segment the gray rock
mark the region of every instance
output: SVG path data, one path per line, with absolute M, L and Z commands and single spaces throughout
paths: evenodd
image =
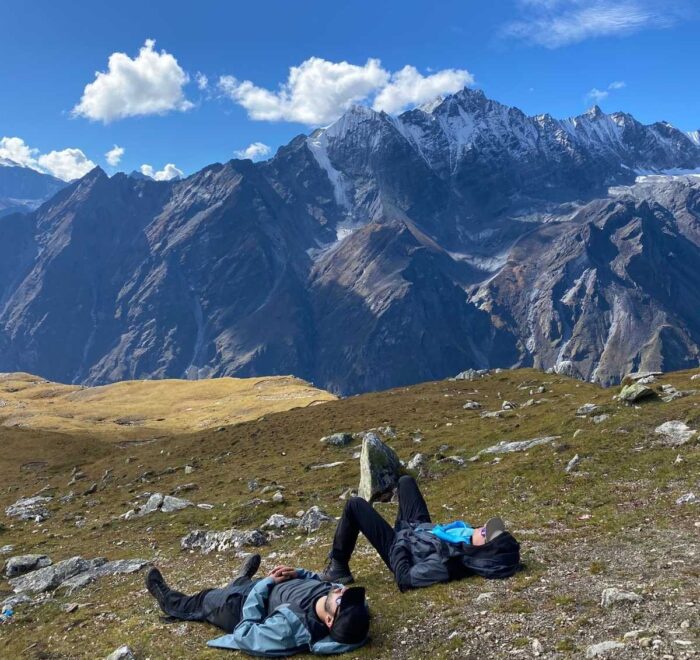
M 420 467 L 424 465 L 425 461 L 425 456 L 421 453 L 417 453 L 408 461 L 407 468 L 410 470 L 416 470 L 420 469 Z
M 285 498 L 282 492 L 278 490 L 274 493 L 272 497 L 272 501 L 275 503 L 283 503 Z
M 604 641 L 587 647 L 585 654 L 586 659 L 604 656 L 610 651 L 619 650 L 624 648 L 624 644 L 616 641 Z
M 513 410 L 517 408 L 518 408 L 518 404 L 514 402 L 506 400 L 505 399 L 502 403 L 501 410 Z
M 268 544 L 268 535 L 259 529 L 247 530 L 230 529 L 218 532 L 214 532 L 203 530 L 194 530 L 181 539 L 181 549 L 186 550 L 192 550 L 199 549 L 204 555 L 213 552 L 225 552 L 239 549 L 246 546 L 259 547 Z
M 547 437 L 536 438 L 531 440 L 510 442 L 502 441 L 497 444 L 482 450 L 476 455 L 468 460 L 473 461 L 478 460 L 483 454 L 500 454 L 526 451 L 532 448 L 540 445 L 549 444 L 562 436 L 545 436 Z
M 485 369 L 478 370 L 472 369 L 468 369 L 459 373 L 450 380 L 465 380 L 470 381 L 478 379 L 483 377 L 489 374 L 489 370 Z
M 665 403 L 669 403 L 675 400 L 689 396 L 697 394 L 698 390 L 678 390 L 672 386 L 668 386 L 664 388 L 663 394 L 661 398 Z
M 294 527 L 298 527 L 300 524 L 299 518 L 294 518 L 285 516 L 282 514 L 274 514 L 269 517 L 267 521 L 261 525 L 261 529 L 281 529 Z
M 9 544 L 1 547 L 0 548 L 0 555 L 10 554 L 14 550 L 14 546 Z
M 194 504 L 188 500 L 183 499 L 159 493 L 155 493 L 150 496 L 145 505 L 135 508 L 122 515 L 121 518 L 127 520 L 136 517 L 141 517 L 159 511 L 165 513 L 169 513 L 181 510 L 188 507 L 194 506 Z
M 455 455 L 450 455 L 439 459 L 439 462 L 444 463 L 452 463 L 461 466 L 465 464 L 465 459 L 459 456 Z
M 328 436 L 321 438 L 320 442 L 325 443 L 331 446 L 338 446 L 342 447 L 347 445 L 353 441 L 353 436 L 349 433 L 335 433 Z
M 696 374 L 692 376 L 691 376 L 690 380 L 692 381 L 696 380 L 700 380 L 700 374 Z
M 184 468 L 184 473 L 187 475 L 192 474 L 194 471 L 194 467 L 190 465 L 185 465 Z
M 576 454 L 567 464 L 565 471 L 566 473 L 570 473 L 575 470 L 576 470 L 581 460 L 578 454 Z
M 257 480 L 255 479 L 251 479 L 250 481 L 249 479 L 247 486 L 249 491 L 252 492 L 258 489 L 259 488 L 259 484 Z
M 641 372 L 637 372 L 631 373 L 627 375 L 623 378 L 623 382 L 626 381 L 633 381 L 631 382 L 639 381 L 645 379 L 658 377 L 663 375 L 663 372 L 657 371 L 643 371 Z
M 107 656 L 106 656 L 104 660 L 136 660 L 136 657 L 131 650 L 127 645 L 123 645 L 115 650 Z
M 336 467 L 344 464 L 346 461 L 336 461 L 329 463 L 325 464 L 321 464 L 311 465 L 309 469 L 316 470 Z
M 592 420 L 594 424 L 600 424 L 604 422 L 610 418 L 610 414 L 600 414 L 602 415 L 597 415 L 592 417 Z
M 576 416 L 585 416 L 599 410 L 599 406 L 595 404 L 591 403 L 586 403 L 579 407 L 576 412 Z
M 700 498 L 697 497 L 693 492 L 689 492 L 677 498 L 676 503 L 677 505 L 690 504 L 695 504 L 700 503 Z
M 472 400 L 468 400 L 463 406 L 463 409 L 473 410 L 481 408 L 481 404 L 476 401 Z
M 315 532 L 325 523 L 334 520 L 334 519 L 323 511 L 317 506 L 313 506 L 306 511 L 300 520 L 300 527 L 308 534 Z
M 47 555 L 39 554 L 28 554 L 11 557 L 7 562 L 5 566 L 5 574 L 7 578 L 14 578 L 32 571 L 49 566 L 53 563 Z
M 10 584 L 16 593 L 22 593 L 35 594 L 56 589 L 64 581 L 88 570 L 94 566 L 91 562 L 78 556 L 66 560 L 60 561 L 53 565 L 38 569 L 27 574 L 10 580 Z
M 614 587 L 604 589 L 601 595 L 601 606 L 607 608 L 611 607 L 617 603 L 626 602 L 640 602 L 643 600 L 641 596 L 633 592 L 627 592 Z
M 662 424 L 655 429 L 655 433 L 662 435 L 664 438 L 664 444 L 675 447 L 680 446 L 688 442 L 698 431 L 691 429 L 683 422 L 679 420 L 672 420 Z
M 480 417 L 485 419 L 492 418 L 499 418 L 504 416 L 507 411 L 499 410 L 495 411 L 486 411 L 482 413 L 481 413 Z
M 22 498 L 6 508 L 4 513 L 9 517 L 14 517 L 22 520 L 40 522 L 51 516 L 45 505 L 53 499 L 51 496 L 33 496 L 35 497 Z
M 180 493 L 187 492 L 200 489 L 196 483 L 187 483 L 178 486 L 173 489 L 170 494 L 174 496 Z
M 628 403 L 635 403 L 656 396 L 655 391 L 649 387 L 636 382 L 631 384 L 630 384 L 623 387 L 619 395 L 619 399 Z
M 394 489 L 403 471 L 398 457 L 394 451 L 380 440 L 376 434 L 368 433 L 364 436 L 360 460 L 360 466 L 361 476 L 358 491 L 359 496 L 371 502 L 383 496 Z

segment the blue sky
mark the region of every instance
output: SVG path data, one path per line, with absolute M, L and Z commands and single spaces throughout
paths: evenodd
M 0 5 L 0 90 L 0 155 L 69 178 L 96 163 L 110 173 L 148 166 L 163 179 L 176 172 L 168 162 L 187 175 L 212 162 L 228 160 L 257 142 L 262 145 L 247 152 L 259 157 L 318 125 L 327 124 L 353 100 L 396 112 L 434 94 L 468 84 L 482 89 L 489 97 L 533 114 L 549 112 L 558 118 L 582 113 L 595 101 L 607 112 L 623 109 L 646 123 L 663 119 L 684 130 L 700 129 L 700 88 L 697 71 L 700 60 L 700 14 L 691 0 L 504 0 L 487 4 L 478 0 L 337 2 L 264 0 L 255 2 L 158 0 L 113 2 L 4 0 Z M 113 152 L 110 166 L 105 156 L 116 144 L 123 152 Z M 289 79 L 291 67 L 297 67 L 294 80 Z

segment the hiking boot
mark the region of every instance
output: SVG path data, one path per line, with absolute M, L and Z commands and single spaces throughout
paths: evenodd
M 500 517 L 493 517 L 488 520 L 484 526 L 485 534 L 485 541 L 488 542 L 496 538 L 505 531 L 505 525 L 503 521 Z
M 351 572 L 348 562 L 344 562 L 330 557 L 323 573 L 320 576 L 322 581 L 335 583 L 344 585 L 349 584 L 354 582 L 354 578 Z
M 245 577 L 252 579 L 259 569 L 261 562 L 261 554 L 252 554 L 246 558 L 241 566 L 238 577 Z
M 168 613 L 164 608 L 164 604 L 169 588 L 165 582 L 161 573 L 157 568 L 152 568 L 146 576 L 145 581 L 146 587 L 149 592 L 157 601 L 159 605 L 164 612 Z

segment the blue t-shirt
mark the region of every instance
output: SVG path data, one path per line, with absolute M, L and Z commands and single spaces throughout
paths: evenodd
M 449 543 L 457 544 L 462 543 L 471 544 L 473 535 L 475 530 L 469 524 L 462 521 L 454 521 L 454 522 L 442 525 L 436 525 L 429 531 L 441 539 Z

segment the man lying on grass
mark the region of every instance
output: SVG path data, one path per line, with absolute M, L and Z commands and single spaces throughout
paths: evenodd
M 206 621 L 224 630 L 227 634 L 207 643 L 212 647 L 242 650 L 253 655 L 280 656 L 309 651 L 320 654 L 335 654 L 353 650 L 366 643 L 369 626 L 369 615 L 365 600 L 365 590 L 359 587 L 349 588 L 323 581 L 319 576 L 303 569 L 278 566 L 264 579 L 252 580 L 260 565 L 261 557 L 257 554 L 249 557 L 244 563 L 238 576 L 225 588 L 203 590 L 191 597 L 169 588 L 158 569 L 152 569 L 146 577 L 146 586 L 163 611 L 172 618 L 190 621 Z
M 320 578 L 346 585 L 354 581 L 349 564 L 359 533 L 363 533 L 392 572 L 401 591 L 459 579 L 475 574 L 488 578 L 504 578 L 513 575 L 520 567 L 519 544 L 505 528 L 501 518 L 492 518 L 484 526 L 475 529 L 463 522 L 456 522 L 446 525 L 433 525 L 424 499 L 413 476 L 402 476 L 398 483 L 399 508 L 394 529 L 363 498 L 355 497 L 348 500 L 336 530 L 328 565 Z

